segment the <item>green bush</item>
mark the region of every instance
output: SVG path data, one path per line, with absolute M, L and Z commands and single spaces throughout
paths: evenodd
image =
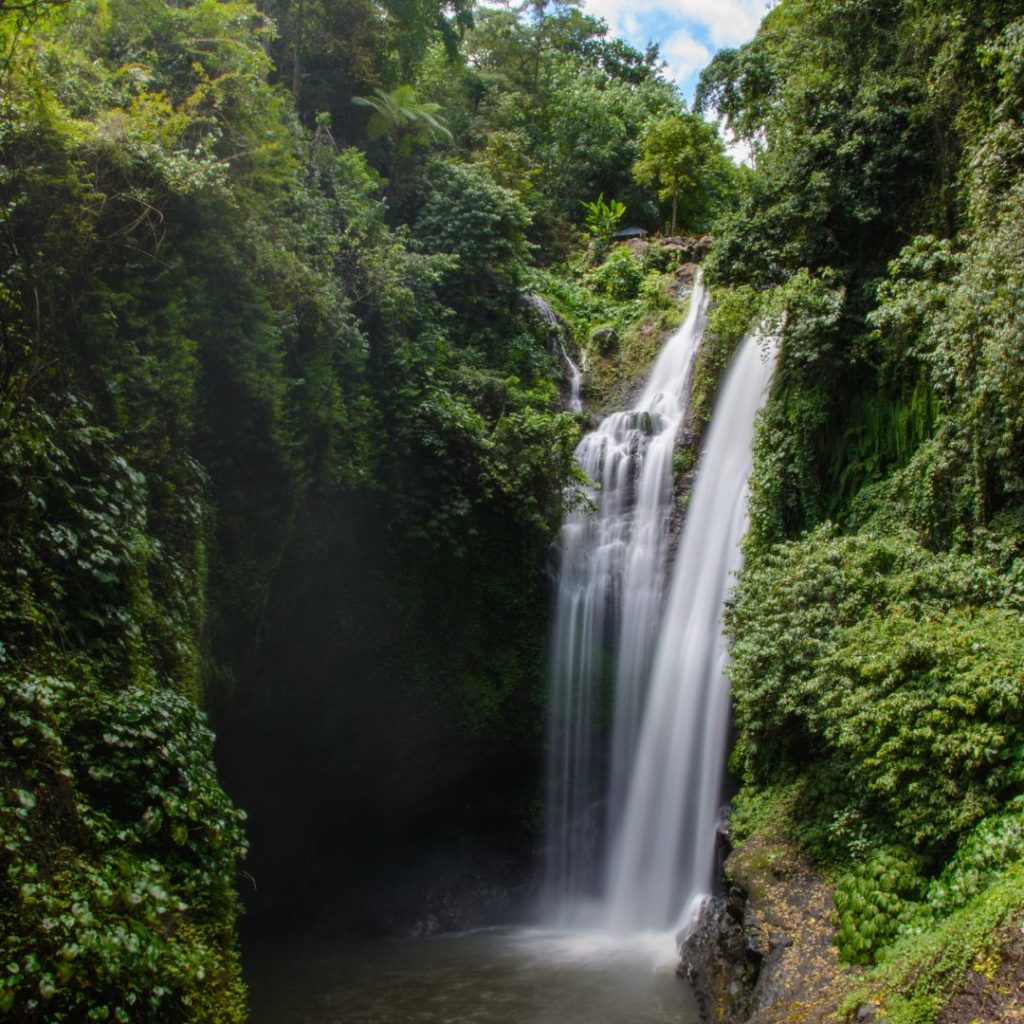
M 746 569 L 726 618 L 732 642 L 732 675 L 739 731 L 736 762 L 749 780 L 764 783 L 815 760 L 815 777 L 847 780 L 836 791 L 838 804 L 808 801 L 807 813 L 820 823 L 834 854 L 847 855 L 844 811 L 865 817 L 870 829 L 890 843 L 913 846 L 931 864 L 939 863 L 958 838 L 1015 792 L 1024 776 L 1024 760 L 1016 738 L 1024 725 L 1023 646 L 1016 612 L 991 605 L 1003 592 L 998 576 L 979 560 L 965 556 L 930 554 L 904 539 L 837 536 L 825 526 L 796 543 L 778 546 Z
M 841 877 L 836 884 L 834 895 L 836 910 L 836 944 L 843 959 L 851 963 L 868 964 L 874 962 L 880 951 L 909 928 L 926 924 L 929 910 L 920 902 L 927 884 L 919 873 L 913 856 L 902 850 L 887 849 L 876 851 Z
M 103 691 L 86 682 L 8 672 L 0 676 L 0 955 L 7 967 L 0 981 L 0 1009 L 25 1022 L 103 1020 L 140 1022 L 209 1020 L 230 1024 L 244 1020 L 244 997 L 234 936 L 236 862 L 245 850 L 238 813 L 218 786 L 212 756 L 212 738 L 202 714 L 189 698 L 161 688 Z
M 598 293 L 616 301 L 625 301 L 637 298 L 645 278 L 642 261 L 627 246 L 616 246 L 604 261 L 587 275 L 587 280 Z
M 962 840 L 953 856 L 929 886 L 927 896 L 928 904 L 940 915 L 945 915 L 967 903 L 986 889 L 993 880 L 1010 865 L 1024 859 L 1024 797 L 1017 797 L 1009 802 L 1006 810 L 984 819 Z
M 980 969 L 982 964 L 995 955 L 1008 927 L 1016 931 L 1019 927 L 1022 887 L 1024 883 L 1024 861 L 1015 861 L 989 880 L 989 884 L 962 907 L 924 927 L 912 928 L 887 949 L 883 960 L 863 977 L 844 1002 L 841 1012 L 852 1015 L 859 1005 L 869 1002 L 884 1004 L 887 1020 L 894 1024 L 935 1024 L 942 1009 L 963 984 L 968 971 Z

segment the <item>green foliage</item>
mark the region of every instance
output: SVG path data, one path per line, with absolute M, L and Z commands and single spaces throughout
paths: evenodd
M 8 967 L 0 986 L 0 1006 L 20 1020 L 191 1020 L 203 1005 L 217 1021 L 243 1021 L 244 1008 L 233 934 L 235 863 L 244 852 L 239 817 L 218 785 L 212 765 L 212 737 L 193 701 L 170 690 L 132 687 L 109 693 L 82 679 L 74 685 L 56 676 L 26 674 L 8 669 L 2 675 L 0 718 L 4 754 L 0 760 L 3 882 L 3 958 Z
M 589 409 L 611 409 L 628 400 L 629 390 L 651 364 L 666 333 L 679 325 L 685 314 L 685 304 L 675 299 L 674 261 L 665 258 L 657 241 L 639 246 L 614 246 L 604 262 L 592 267 L 589 254 L 555 268 L 531 273 L 531 289 L 544 295 L 571 332 L 571 342 L 586 365 L 584 389 Z
M 8 67 L 2 129 L 2 319 L 0 600 L 3 725 L 0 794 L 12 881 L 0 907 L 8 972 L 1 1003 L 21 1020 L 244 1020 L 245 1011 L 235 943 L 235 866 L 242 849 L 238 818 L 215 780 L 211 739 L 196 703 L 212 694 L 222 711 L 242 690 L 257 691 L 272 596 L 308 504 L 337 507 L 347 494 L 378 501 L 375 520 L 361 524 L 367 545 L 390 559 L 409 540 L 381 542 L 423 508 L 418 524 L 434 559 L 424 577 L 446 580 L 453 549 L 510 556 L 526 579 L 536 577 L 570 463 L 576 428 L 557 412 L 550 357 L 517 317 L 527 216 L 515 199 L 472 169 L 444 181 L 479 229 L 480 247 L 471 251 L 427 198 L 424 220 L 472 273 L 498 275 L 497 300 L 478 277 L 455 289 L 456 257 L 415 253 L 388 223 L 378 180 L 361 153 L 337 148 L 326 116 L 309 135 L 292 120 L 284 95 L 268 84 L 268 25 L 249 3 L 89 5 L 82 0 L 67 16 L 40 21 Z M 486 686 L 526 693 L 522 718 L 529 724 L 539 660 L 498 651 Z M 485 606 L 524 626 L 524 648 L 539 648 L 541 599 L 526 609 L 489 591 L 466 613 L 474 628 Z M 487 320 L 488 337 L 458 323 L 443 298 L 457 298 Z M 417 654 L 415 638 L 389 666 L 392 693 Z M 494 702 L 488 737 L 508 742 L 493 719 L 515 696 Z M 453 681 L 468 706 L 471 694 L 465 665 Z M 409 633 L 433 628 L 423 615 Z
M 835 889 L 836 922 L 837 926 L 836 944 L 842 958 L 851 963 L 868 964 L 873 962 L 879 950 L 890 944 L 896 937 L 912 928 L 926 926 L 929 922 L 927 910 L 919 904 L 925 884 L 914 863 L 914 858 L 904 851 L 883 849 L 874 851 L 865 861 L 856 865 L 838 880 Z
M 838 537 L 825 527 L 762 555 L 745 571 L 728 618 L 732 642 L 732 675 L 740 736 L 733 762 L 755 786 L 796 778 L 795 827 L 810 851 L 840 868 L 851 860 L 836 888 L 838 944 L 844 958 L 870 964 L 897 940 L 950 913 L 981 892 L 1019 855 L 1021 830 L 1016 802 L 1004 810 L 1024 779 L 1020 666 L 1024 658 L 1015 627 L 1020 613 L 998 605 L 1004 590 L 999 577 L 981 562 L 962 556 L 929 554 L 898 538 Z
M 991 880 L 987 887 L 960 909 L 926 927 L 914 929 L 887 949 L 884 961 L 865 976 L 863 983 L 849 994 L 843 1008 L 847 1012 L 866 1002 L 873 1001 L 885 1004 L 887 1018 L 895 1024 L 935 1024 L 944 1006 L 958 990 L 969 970 L 981 968 L 986 957 L 990 956 L 1007 927 L 1019 928 L 1021 886 L 1024 881 L 1024 864 L 1018 861 L 1009 865 Z
M 368 138 L 372 140 L 386 138 L 390 146 L 391 155 L 388 165 L 393 178 L 407 178 L 411 167 L 411 160 L 417 149 L 425 147 L 437 139 L 451 139 L 452 135 L 440 112 L 442 107 L 437 103 L 420 100 L 413 85 L 403 84 L 388 93 L 377 89 L 372 97 L 353 97 L 354 104 L 370 108 L 371 113 L 367 123 Z
M 931 1024 L 1020 900 L 1012 891 L 1020 850 L 1019 799 L 1023 771 L 1019 607 L 1014 596 L 1022 543 L 1020 399 L 1021 248 L 1021 5 L 786 1 L 770 11 L 752 44 L 717 55 L 698 88 L 698 107 L 715 110 L 758 153 L 738 210 L 725 218 L 706 269 L 710 283 L 752 286 L 764 292 L 763 308 L 785 317 L 775 389 L 757 427 L 746 566 L 730 615 L 739 737 L 733 762 L 753 784 L 792 791 L 793 827 L 808 850 L 835 870 L 840 950 L 855 963 L 885 959 L 845 1008 L 874 1000 L 892 1022 Z
M 692 424 L 702 427 L 710 422 L 715 396 L 737 346 L 746 333 L 754 329 L 759 316 L 761 300 L 757 292 L 749 287 L 716 289 L 712 294 L 712 304 L 704 337 L 695 361 L 692 378 L 689 417 Z
M 645 278 L 642 262 L 627 246 L 616 246 L 604 261 L 588 273 L 587 280 L 597 293 L 617 302 L 627 301 L 637 298 Z
M 813 757 L 849 782 L 844 805 L 867 819 L 871 829 L 918 850 L 932 863 L 981 818 L 994 812 L 1019 783 L 1023 764 L 1015 738 L 1022 710 L 1018 696 L 1021 651 L 1010 625 L 1016 613 L 987 605 L 999 596 L 998 578 L 980 563 L 963 557 L 930 555 L 900 539 L 837 538 L 822 528 L 799 543 L 782 546 L 763 556 L 745 572 L 729 615 L 741 766 L 751 780 L 769 781 L 787 764 L 800 768 Z M 842 831 L 825 842 L 833 852 L 842 852 Z M 811 806 L 811 813 L 825 817 L 837 809 Z
M 679 215 L 690 232 L 706 230 L 710 224 L 711 214 L 727 202 L 731 196 L 734 177 L 733 165 L 725 156 L 723 146 L 714 127 L 695 114 L 676 113 L 648 122 L 641 143 L 640 156 L 633 165 L 633 174 L 638 182 L 657 188 L 659 199 L 671 202 L 670 235 L 676 235 Z
M 744 785 L 732 802 L 729 822 L 730 828 L 730 838 L 735 845 L 742 844 L 753 835 L 766 827 L 786 820 L 792 800 L 792 794 L 783 786 L 771 786 L 761 787 L 755 784 Z
M 553 5 L 531 19 L 519 18 L 514 11 L 480 8 L 464 43 L 470 66 L 457 75 L 431 66 L 430 94 L 443 101 L 454 122 L 463 124 L 462 143 L 489 166 L 496 180 L 520 193 L 529 203 L 533 217 L 533 237 L 564 257 L 574 243 L 570 227 L 583 218 L 579 202 L 598 195 L 618 197 L 637 223 L 653 228 L 659 225 L 657 197 L 652 189 L 633 180 L 629 170 L 639 155 L 639 141 L 651 120 L 685 111 L 677 90 L 662 76 L 655 47 L 645 55 L 607 37 L 607 25 L 571 6 Z
M 1024 798 L 1016 797 L 1008 802 L 1005 809 L 982 820 L 958 845 L 956 852 L 930 884 L 927 893 L 927 901 L 937 915 L 944 916 L 963 906 L 983 892 L 1008 868 L 1024 858 Z
M 427 166 L 417 187 L 417 208 L 412 224 L 412 235 L 418 247 L 426 253 L 453 255 L 457 260 L 442 272 L 446 289 L 445 296 L 454 308 L 481 299 L 492 305 L 495 298 L 485 290 L 489 278 L 496 288 L 516 288 L 520 283 L 527 257 L 525 234 L 530 215 L 517 196 L 493 182 L 483 165 L 467 165 L 452 161 L 434 161 Z
M 918 848 L 933 849 L 968 830 L 984 815 L 993 813 L 1024 779 L 1021 751 L 1015 740 L 1021 725 L 1021 647 L 1010 634 L 1017 616 L 998 609 L 952 610 L 921 623 L 899 609 L 880 621 L 869 617 L 851 629 L 833 660 L 836 668 L 847 677 L 859 699 L 850 696 L 839 703 L 848 717 L 836 734 L 836 747 L 862 767 L 859 773 L 869 791 L 893 816 L 893 824 Z
M 584 228 L 598 243 L 603 245 L 607 244 L 626 211 L 626 206 L 614 198 L 606 203 L 603 193 L 595 200 L 591 201 L 579 200 L 586 213 L 584 224 Z

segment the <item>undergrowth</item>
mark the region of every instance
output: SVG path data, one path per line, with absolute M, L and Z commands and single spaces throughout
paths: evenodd
M 613 247 L 601 262 L 594 265 L 582 257 L 557 267 L 533 272 L 532 288 L 544 295 L 568 329 L 568 346 L 575 361 L 585 367 L 584 391 L 588 407 L 600 412 L 626 400 L 626 393 L 651 365 L 667 333 L 682 323 L 687 305 L 674 299 L 671 289 L 679 255 L 650 242 L 639 251 L 626 246 Z

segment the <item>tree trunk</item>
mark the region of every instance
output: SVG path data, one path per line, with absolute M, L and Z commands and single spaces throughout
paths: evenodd
M 292 93 L 301 117 L 300 97 L 301 93 L 301 50 L 303 41 L 305 0 L 298 0 L 293 47 Z
M 677 228 L 677 210 L 678 192 L 673 189 L 672 198 L 672 205 L 671 228 L 670 234 L 675 237 Z

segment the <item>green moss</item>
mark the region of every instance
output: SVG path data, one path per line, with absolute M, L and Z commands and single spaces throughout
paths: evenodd
M 751 287 L 739 286 L 730 288 L 719 287 L 712 290 L 712 302 L 705 334 L 694 364 L 689 419 L 695 429 L 702 430 L 710 420 L 716 394 L 738 344 L 745 334 L 755 327 L 761 303 L 759 295 Z

